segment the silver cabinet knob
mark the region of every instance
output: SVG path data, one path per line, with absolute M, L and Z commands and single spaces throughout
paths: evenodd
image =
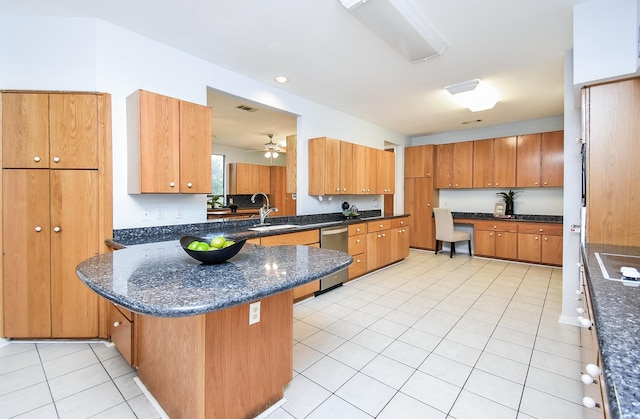
M 187 185 L 188 188 L 192 188 L 193 184 L 190 182 L 188 182 Z
M 60 159 L 58 156 L 55 156 L 53 159 L 54 162 L 57 163 L 61 160 Z
M 600 407 L 600 406 L 593 398 L 589 397 L 584 397 L 582 403 L 583 401 L 583 405 L 587 408 L 593 408 Z
M 61 231 L 61 228 L 59 226 L 55 226 L 57 227 L 53 227 L 55 228 L 53 229 L 56 233 Z
M 169 186 L 173 188 L 175 185 L 175 183 L 174 182 L 170 182 L 169 185 Z
M 40 162 L 41 160 L 42 159 L 38 156 L 35 156 L 34 159 L 35 162 Z
M 35 229 L 36 232 L 39 232 L 43 229 L 39 226 L 36 226 Z

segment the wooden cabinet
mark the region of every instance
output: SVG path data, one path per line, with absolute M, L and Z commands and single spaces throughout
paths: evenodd
M 227 166 L 229 167 L 228 193 L 233 195 L 238 194 L 248 195 L 260 192 L 267 194 L 271 194 L 271 166 L 242 163 L 231 163 Z
M 135 313 L 109 302 L 109 335 L 111 340 L 127 362 L 132 366 L 136 366 L 136 361 L 134 356 L 136 343 L 134 329 L 134 314 Z
M 367 232 L 365 223 L 349 225 L 348 230 L 348 252 L 353 258 L 353 262 L 348 269 L 348 279 L 350 280 L 366 273 L 367 271 L 367 255 L 366 251 L 367 249 L 366 242 L 367 238 L 366 234 Z
M 142 90 L 138 90 L 127 98 L 127 107 L 129 131 L 129 162 L 128 185 L 129 193 L 211 193 L 211 109 L 205 106 L 195 104 Z
M 422 177 L 433 178 L 435 171 L 435 145 L 420 145 L 422 146 L 405 147 L 405 178 L 420 178 Z
M 286 137 L 286 183 L 285 192 L 288 194 L 297 193 L 297 135 L 290 135 Z
M 473 187 L 473 141 L 468 141 L 449 144 L 442 144 L 436 145 L 436 188 L 469 188 Z
M 378 194 L 395 194 L 395 154 L 393 151 L 381 150 L 376 150 L 377 158 L 377 170 L 376 177 L 377 175 L 376 190 Z
M 506 137 L 500 138 L 474 141 L 473 158 L 473 188 L 480 188 L 514 187 L 516 183 L 516 137 Z
M 547 133 L 523 135 L 517 137 L 517 166 L 516 187 L 559 187 L 563 186 L 563 164 L 564 158 L 563 151 L 564 131 L 556 131 Z
M 404 204 L 405 212 L 411 215 L 412 219 L 409 228 L 410 247 L 433 250 L 435 247 L 435 225 L 433 217 L 433 202 L 438 202 L 438 192 L 434 187 L 434 178 L 405 178 L 405 200 Z
M 49 155 L 60 157 L 58 162 L 53 159 L 48 169 L 45 157 L 42 169 L 2 167 L 2 275 L 4 328 L 1 336 L 16 338 L 87 338 L 106 337 L 106 317 L 102 317 L 98 296 L 80 282 L 75 273 L 75 267 L 83 260 L 107 250 L 103 240 L 112 236 L 112 223 L 110 123 L 110 95 L 94 94 L 93 100 L 86 100 L 87 93 L 72 99 L 73 92 L 54 99 L 55 93 L 25 93 L 31 102 L 41 102 L 32 95 L 42 95 L 49 102 L 68 103 L 67 110 L 57 112 L 41 109 L 50 126 L 49 133 L 69 129 L 71 138 L 77 134 L 76 140 L 90 136 L 85 128 L 74 131 L 71 127 L 80 120 L 76 115 L 91 115 L 93 134 L 87 141 L 92 145 L 81 144 L 76 151 L 71 140 L 61 151 Z M 13 128 L 3 126 L 3 151 L 19 148 L 14 142 L 21 142 L 26 138 L 23 134 L 12 135 Z M 97 151 L 96 161 L 91 163 L 95 168 L 83 169 L 82 158 L 65 158 L 94 147 Z M 14 121 L 22 117 L 13 114 L 16 106 L 4 106 L 5 92 L 2 97 L 2 121 Z M 62 168 L 72 162 L 79 167 L 71 169 Z M 41 150 L 57 150 L 52 144 Z M 12 92 L 10 102 L 19 97 Z M 30 114 L 30 118 L 38 119 L 36 115 Z
M 98 117 L 100 102 L 95 94 L 50 93 L 52 94 L 38 93 L 13 92 L 2 94 L 2 153 L 3 159 L 2 164 L 4 168 L 46 168 L 69 169 L 96 169 L 98 165 L 98 124 L 101 122 Z
M 352 173 L 353 159 L 353 144 L 326 137 L 313 138 L 309 140 L 309 195 L 326 195 L 349 194 L 353 194 L 353 177 Z
M 391 238 L 391 260 L 396 261 L 401 260 L 409 256 L 410 238 L 409 221 L 409 217 L 403 217 L 405 218 L 391 219 L 391 228 L 390 232 Z
M 489 221 L 476 221 L 474 224 L 474 253 L 479 256 L 494 257 L 504 259 L 517 259 L 518 255 L 517 248 L 518 243 L 517 228 L 517 223 L 513 222 L 498 221 L 496 222 L 488 220 Z
M 356 144 L 353 144 L 353 170 L 354 192 L 356 194 L 377 194 L 377 175 L 376 171 L 377 167 L 377 149 Z
M 640 176 L 640 165 L 637 161 L 640 128 L 638 114 L 640 107 L 640 77 L 590 87 L 584 90 L 583 98 L 584 138 L 588 149 L 587 160 L 587 216 L 586 236 L 587 242 L 626 246 L 640 246 L 640 221 L 638 183 Z
M 286 176 L 286 168 L 283 166 L 270 166 L 270 178 L 271 182 L 270 191 L 270 200 L 271 206 L 275 206 L 280 211 L 276 212 L 278 216 L 289 216 L 296 215 L 296 201 L 292 198 L 292 194 L 285 192 Z
M 518 260 L 530 262 L 562 266 L 563 239 L 562 224 L 528 223 L 520 223 L 518 226 Z

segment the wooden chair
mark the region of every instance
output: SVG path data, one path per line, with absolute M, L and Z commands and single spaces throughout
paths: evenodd
M 455 253 L 455 243 L 459 241 L 468 241 L 469 249 L 469 255 L 472 256 L 471 241 L 471 234 L 466 232 L 455 230 L 451 212 L 449 208 L 434 208 L 436 236 L 436 244 L 435 253 L 437 254 L 439 249 L 442 245 L 442 242 L 446 242 L 450 243 L 451 250 L 450 253 L 451 258 Z

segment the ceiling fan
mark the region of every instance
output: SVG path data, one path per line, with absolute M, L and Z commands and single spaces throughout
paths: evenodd
M 277 158 L 279 155 L 280 150 L 281 152 L 279 145 L 273 142 L 272 137 L 273 139 L 273 134 L 267 134 L 269 138 L 269 142 L 265 143 L 264 148 L 265 146 L 265 158 Z

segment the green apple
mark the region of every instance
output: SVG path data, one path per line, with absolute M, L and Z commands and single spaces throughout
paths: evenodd
M 235 242 L 230 240 L 226 240 L 223 246 L 223 248 L 225 248 L 231 246 L 235 244 Z
M 190 243 L 187 248 L 190 250 L 196 250 L 197 244 L 198 246 L 199 240 L 198 242 L 197 240 Z
M 218 249 L 224 247 L 226 240 L 223 236 L 219 236 L 212 238 L 209 244 L 209 247 Z
M 203 242 L 198 242 L 195 249 L 197 251 L 207 251 L 209 250 L 209 246 L 207 243 Z

